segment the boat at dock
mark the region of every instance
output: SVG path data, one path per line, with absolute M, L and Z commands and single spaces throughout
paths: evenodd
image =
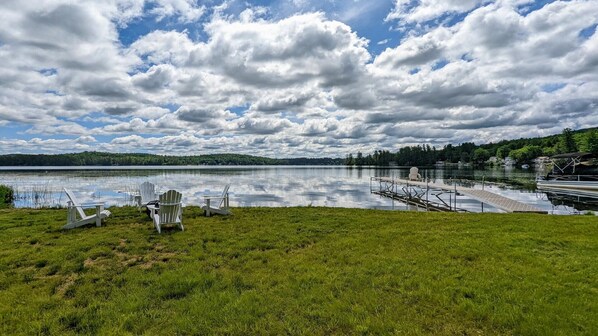
M 578 153 L 569 153 L 557 155 L 551 157 L 551 163 L 552 167 L 550 172 L 543 178 L 536 179 L 538 189 L 570 191 L 581 192 L 598 197 L 598 167 L 595 156 L 591 153 L 583 152 Z
M 577 191 L 586 192 L 594 194 L 598 197 L 598 177 L 593 177 L 596 179 L 593 181 L 584 179 L 588 176 L 578 175 L 579 180 L 560 180 L 556 179 L 548 180 L 541 180 L 537 181 L 537 187 L 540 189 L 556 189 Z

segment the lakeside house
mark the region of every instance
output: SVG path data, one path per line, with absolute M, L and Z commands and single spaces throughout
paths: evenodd
M 551 162 L 550 158 L 547 156 L 540 156 L 533 160 L 533 163 L 538 166 L 547 164 Z
M 515 165 L 516 164 L 516 160 L 508 156 L 504 158 L 503 165 L 506 166 L 510 167 Z
M 486 162 L 486 164 L 493 165 L 498 165 L 500 163 L 500 159 L 498 157 L 494 156 L 490 157 Z

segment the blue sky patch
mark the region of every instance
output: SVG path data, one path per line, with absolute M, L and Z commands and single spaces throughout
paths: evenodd
M 59 92 L 55 90 L 46 90 L 45 93 L 48 94 L 58 96 L 64 96 L 64 94 L 62 94 Z
M 451 63 L 449 61 L 445 59 L 440 59 L 442 60 L 439 60 L 435 63 L 432 66 L 432 70 L 435 71 L 444 68 L 447 64 Z
M 558 0 L 538 0 L 534 1 L 530 1 L 526 3 L 522 4 L 517 7 L 517 10 L 521 15 L 526 16 L 533 12 L 534 12 L 541 9 L 548 4 L 549 4 L 554 2 Z
M 563 88 L 568 84 L 565 83 L 549 83 L 541 86 L 542 91 L 549 93 L 551 93 L 559 90 Z
M 581 30 L 579 34 L 579 37 L 583 39 L 588 39 L 593 35 L 595 34 L 598 24 L 594 24 L 590 26 Z
M 181 32 L 186 31 L 189 38 L 195 42 L 205 40 L 206 36 L 204 32 L 203 32 L 202 22 L 180 22 L 177 17 L 173 16 L 169 17 L 164 17 L 160 21 L 156 15 L 146 14 L 144 16 L 128 23 L 126 27 L 122 27 L 118 29 L 119 39 L 123 46 L 128 47 L 141 37 L 158 30 L 165 31 L 174 31 Z
M 239 116 L 241 116 L 245 114 L 250 105 L 248 104 L 246 105 L 245 105 L 229 107 L 228 110 L 233 113 Z
M 175 112 L 177 110 L 181 107 L 181 105 L 176 103 L 169 103 L 161 105 L 162 108 L 166 108 L 167 109 L 171 112 Z
M 43 69 L 40 69 L 39 72 L 40 73 L 45 76 L 49 76 L 56 75 L 58 73 L 58 69 L 56 68 L 47 68 Z
M 10 122 L 6 125 L 2 126 L 2 138 L 8 138 L 22 140 L 27 140 L 31 138 L 31 135 L 24 132 L 31 128 L 31 125 L 18 124 L 14 122 Z

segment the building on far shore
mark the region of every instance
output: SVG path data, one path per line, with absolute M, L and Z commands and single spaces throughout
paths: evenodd
M 486 162 L 486 164 L 491 165 L 498 165 L 500 163 L 500 159 L 497 157 L 495 156 L 493 156 L 489 158 Z
M 511 167 L 515 165 L 516 164 L 516 160 L 508 156 L 504 158 L 503 164 L 504 166 Z
M 540 165 L 547 164 L 551 162 L 550 158 L 547 156 L 540 156 L 533 160 L 534 164 L 536 165 Z

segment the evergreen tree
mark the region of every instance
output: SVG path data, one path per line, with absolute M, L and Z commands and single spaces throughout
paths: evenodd
M 360 166 L 364 165 L 364 161 L 363 154 L 360 152 L 358 152 L 355 160 L 355 164 L 358 166 Z
M 559 146 L 559 150 L 563 153 L 568 153 L 575 152 L 579 151 L 577 145 L 573 136 L 573 132 L 570 128 L 565 128 L 562 133 L 560 140 Z
M 355 161 L 352 154 L 348 154 L 345 160 L 345 165 L 347 165 L 351 166 L 355 164 Z

